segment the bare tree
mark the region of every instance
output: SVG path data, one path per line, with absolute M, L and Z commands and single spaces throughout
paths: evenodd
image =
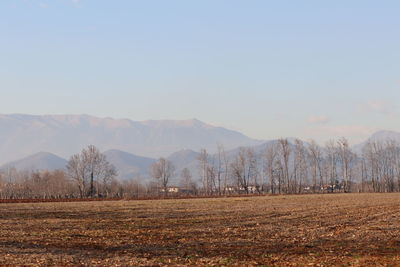
M 160 159 L 151 165 L 151 171 L 152 177 L 158 180 L 161 184 L 163 188 L 164 194 L 167 195 L 168 191 L 168 187 L 169 179 L 174 175 L 175 169 L 175 168 L 172 163 L 168 160 L 164 158 L 160 158 Z
M 288 139 L 279 139 L 278 143 L 279 145 L 279 153 L 281 160 L 281 165 L 283 169 L 283 179 L 286 184 L 286 193 L 291 193 L 290 187 L 291 181 L 291 179 L 289 171 L 289 160 L 291 152 L 291 148 Z
M 393 140 L 389 139 L 386 142 L 386 154 L 385 158 L 386 168 L 385 167 L 386 173 L 385 172 L 386 180 L 386 188 L 387 192 L 394 192 L 396 187 L 396 179 L 397 177 L 397 182 L 399 182 L 399 160 L 400 156 L 399 153 L 400 151 L 397 142 Z
M 350 192 L 351 187 L 350 189 L 352 175 L 351 171 L 353 166 L 352 165 L 353 162 L 355 158 L 355 155 L 351 150 L 349 146 L 348 142 L 346 138 L 342 138 L 337 142 L 338 144 L 338 154 L 342 169 L 342 175 L 344 187 L 344 192 Z
M 275 179 L 277 180 L 277 184 L 278 194 L 281 194 L 283 190 L 282 189 L 284 182 L 284 169 L 281 160 L 277 160 L 276 162 L 275 160 L 274 174 L 276 178 Z
M 367 167 L 365 158 L 362 158 L 361 161 L 361 167 L 360 165 L 361 171 L 361 192 L 366 192 L 366 186 L 367 182 L 366 182 L 368 177 L 367 174 Z
M 363 149 L 363 160 L 365 161 L 363 175 L 363 180 L 371 181 L 373 192 L 392 192 L 400 189 L 400 148 L 397 142 L 389 139 L 384 142 L 382 141 L 371 141 L 366 144 Z
M 257 166 L 257 162 L 254 150 L 250 148 L 240 148 L 239 152 L 235 159 L 231 165 L 232 174 L 237 183 L 238 187 L 243 189 L 248 195 L 249 191 L 250 182 L 255 180 L 258 173 Z
M 307 151 L 302 141 L 296 138 L 295 143 L 294 159 L 293 184 L 293 192 L 297 193 L 301 193 L 303 189 L 303 185 L 305 184 L 307 178 L 308 172 L 307 155 Z
M 184 168 L 181 172 L 181 176 L 180 185 L 184 190 L 186 194 L 196 194 L 197 188 L 196 184 L 193 180 L 192 174 L 188 168 Z
M 227 186 L 229 175 L 229 160 L 226 154 L 224 147 L 221 144 L 219 147 L 219 154 L 221 154 L 222 169 L 223 175 L 223 193 L 226 194 Z
M 216 173 L 215 178 L 216 176 L 216 180 L 217 186 L 216 184 L 218 195 L 221 195 L 222 191 L 221 187 L 222 185 L 222 176 L 225 170 L 224 169 L 224 157 L 226 157 L 224 149 L 222 145 L 218 145 L 218 151 L 216 157 Z
M 73 180 L 74 180 L 78 188 L 80 197 L 82 198 L 85 196 L 87 180 L 86 173 L 86 169 L 85 164 L 84 164 L 80 154 L 74 154 L 70 159 L 67 165 L 67 172 L 69 177 Z
M 275 195 L 275 189 L 276 183 L 275 179 L 276 175 L 275 169 L 277 157 L 277 151 L 275 143 L 271 143 L 271 144 L 267 146 L 265 153 L 264 170 L 265 176 L 269 178 L 270 188 L 271 193 Z
M 312 173 L 312 182 L 313 184 L 312 189 L 315 194 L 317 186 L 317 180 L 319 176 L 320 185 L 319 187 L 320 189 L 323 185 L 323 176 L 321 167 L 322 159 L 323 159 L 322 154 L 321 148 L 318 145 L 314 140 L 311 140 L 308 147 L 309 154 Z
M 67 172 L 69 176 L 76 182 L 80 193 L 81 198 L 85 196 L 92 197 L 96 195 L 99 196 L 100 192 L 99 187 L 100 183 L 102 183 L 105 189 L 106 184 L 112 180 L 117 174 L 115 167 L 106 160 L 106 156 L 99 151 L 95 146 L 91 145 L 82 150 L 80 154 L 73 155 L 70 159 L 67 165 Z M 103 193 L 107 193 L 105 190 Z
M 338 184 L 337 177 L 337 172 L 338 154 L 338 150 L 336 146 L 335 140 L 331 140 L 326 143 L 325 147 L 327 166 L 327 175 L 329 179 L 330 187 L 332 192 L 334 192 Z
M 364 180 L 370 180 L 370 181 L 372 185 L 372 190 L 375 192 L 380 192 L 380 186 L 379 163 L 379 159 L 378 161 L 379 154 L 382 148 L 380 143 L 368 141 L 364 146 L 363 149 L 363 158 L 366 162 L 365 166 L 366 168 L 365 169 Z
M 206 195 L 208 195 L 212 193 L 212 180 L 209 174 L 213 175 L 212 171 L 213 171 L 210 167 L 209 157 L 208 153 L 206 149 L 201 149 L 200 154 L 198 157 L 199 166 L 201 179 L 203 185 L 203 189 Z

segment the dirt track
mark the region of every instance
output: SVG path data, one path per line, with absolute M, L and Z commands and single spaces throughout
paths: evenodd
M 55 203 L 0 204 L 0 264 L 71 265 L 217 265 L 309 265 L 383 265 L 390 264 L 400 266 L 400 194 L 342 194 L 338 195 L 319 195 L 210 199 L 199 199 Z

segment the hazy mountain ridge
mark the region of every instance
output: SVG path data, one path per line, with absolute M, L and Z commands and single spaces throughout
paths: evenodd
M 150 121 L 138 122 L 125 119 L 99 118 L 86 115 L 45 115 L 41 116 L 35 115 L 12 114 L 10 115 L 0 115 L 0 155 L 4 155 L 0 159 L 1 164 L 33 154 L 39 151 L 50 151 L 65 158 L 69 158 L 73 154 L 77 153 L 89 144 L 93 144 L 103 151 L 115 149 L 151 158 L 165 157 L 184 148 L 198 150 L 205 148 L 210 151 L 215 151 L 219 142 L 229 149 L 239 146 L 257 145 L 260 141 L 250 138 L 240 133 L 220 127 L 215 127 L 195 119 L 183 121 L 166 120 L 162 121 Z
M 379 131 L 373 134 L 367 141 L 379 141 L 392 140 L 400 142 L 400 132 L 384 130 L 380 131 Z
M 359 144 L 354 145 L 352 148 L 358 155 L 362 155 L 363 147 L 369 142 L 375 142 L 373 141 L 380 142 L 384 142 L 390 140 L 400 143 L 400 132 L 393 131 L 387 130 L 382 130 L 372 134 L 368 139 L 363 142 Z
M 45 152 L 41 152 L 34 154 L 16 161 L 10 162 L 1 166 L 0 169 L 16 168 L 17 170 L 24 171 L 49 170 L 51 171 L 56 170 L 60 170 L 65 169 L 67 162 L 66 160 L 58 156 L 51 153 Z
M 214 131 L 221 128 L 208 125 L 197 120 L 179 121 L 148 121 L 141 123 L 128 120 L 116 120 L 108 118 L 102 119 L 85 115 L 79 116 L 70 115 L 62 116 L 42 116 L 14 115 L 10 116 L 0 115 L 0 126 L 8 124 L 8 128 L 0 127 L 0 137 L 6 136 L 8 132 L 14 132 L 20 136 L 32 132 L 32 128 L 37 132 L 45 132 L 46 136 L 59 132 L 62 128 L 64 134 L 76 131 L 84 131 L 83 135 L 87 135 L 91 132 L 104 128 L 118 130 L 124 128 L 131 130 L 133 124 L 136 130 L 145 129 L 147 130 L 157 128 L 158 130 L 153 132 L 152 138 L 159 140 L 163 138 L 163 133 L 168 133 L 176 129 L 187 128 L 191 131 L 199 130 L 204 134 L 204 128 Z M 147 157 L 121 149 L 113 149 L 107 150 L 102 150 L 109 161 L 117 168 L 118 176 L 121 180 L 136 178 L 142 180 L 146 180 L 150 178 L 150 165 L 163 155 L 158 155 L 155 157 Z M 18 160 L 3 164 L 0 169 L 14 167 L 20 170 L 49 170 L 64 169 L 70 156 L 79 152 L 79 148 L 63 158 L 51 153 L 45 152 L 36 153 Z M 206 146 L 201 146 L 197 149 L 179 149 L 165 157 L 174 164 L 176 171 L 172 183 L 176 184 L 179 183 L 181 170 L 188 168 L 192 173 L 194 179 L 197 179 L 199 175 L 199 165 L 198 160 L 200 149 Z M 234 149 L 230 149 L 225 146 L 226 155 L 231 163 L 239 151 L 240 147 L 251 147 L 256 154 L 260 162 L 263 155 L 269 146 L 274 145 L 278 145 L 278 140 L 264 141 L 266 142 L 254 141 L 256 145 L 237 145 Z M 369 141 L 377 141 L 394 140 L 400 142 L 400 133 L 393 131 L 380 131 L 375 133 L 363 143 L 353 146 L 353 150 L 360 154 L 364 145 Z M 4 144 L 8 145 L 19 139 L 12 135 L 9 140 L 0 144 L 0 148 L 4 149 Z M 213 150 L 207 149 L 211 159 L 216 158 L 215 149 L 218 145 L 212 145 Z M 102 135 L 98 136 L 94 135 L 92 142 L 97 136 L 99 141 L 107 137 Z M 290 146 L 294 149 L 294 138 L 289 138 Z M 42 144 L 45 137 L 38 139 L 35 145 Z M 242 135 L 239 133 L 233 132 L 232 135 Z M 56 133 L 53 137 L 58 137 L 61 135 Z M 307 148 L 309 144 L 305 141 L 304 144 Z M 68 140 L 64 143 L 71 144 Z M 82 147 L 88 145 L 82 143 Z M 17 128 L 23 126 L 27 128 Z M 225 131 L 230 131 L 222 128 Z
M 123 180 L 141 177 L 149 178 L 150 174 L 150 167 L 156 160 L 152 158 L 143 157 L 139 156 L 126 152 L 118 150 L 109 150 L 104 153 L 108 161 L 115 166 L 118 172 L 118 177 Z

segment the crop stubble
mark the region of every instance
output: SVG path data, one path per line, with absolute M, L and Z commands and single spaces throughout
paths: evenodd
M 53 203 L 0 204 L 0 265 L 119 265 L 152 266 L 173 265 L 213 265 L 218 266 L 233 265 L 275 265 L 279 266 L 332 265 L 400 265 L 400 194 L 329 194 L 324 195 L 272 196 L 246 198 L 187 199 L 173 200 L 120 201 Z

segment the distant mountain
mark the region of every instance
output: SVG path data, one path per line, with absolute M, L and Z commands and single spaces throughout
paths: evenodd
M 212 153 L 216 151 L 217 144 L 223 144 L 227 150 L 240 146 L 248 146 L 260 144 L 262 142 L 250 138 L 238 132 L 219 127 L 212 126 L 195 119 L 180 121 L 169 120 L 137 122 L 126 119 L 101 118 L 85 115 L 47 115 L 41 116 L 14 114 L 12 115 L 0 115 L 0 164 L 42 151 L 50 151 L 64 158 L 68 158 L 90 144 L 97 146 L 102 151 L 116 149 L 152 158 L 165 157 L 175 152 L 185 148 L 197 151 L 204 147 Z
M 170 155 L 167 159 L 173 163 L 175 167 L 176 166 L 179 166 L 179 169 L 181 169 L 185 168 L 193 163 L 193 161 L 197 161 L 200 154 L 201 153 L 188 149 L 184 149 Z
M 379 131 L 373 134 L 365 141 L 359 144 L 353 146 L 353 150 L 358 154 L 360 155 L 362 152 L 364 146 L 369 142 L 374 141 L 383 142 L 388 140 L 392 140 L 397 142 L 400 143 L 400 132 L 381 130 L 383 131 Z
M 118 177 L 123 180 L 135 178 L 139 176 L 144 179 L 151 177 L 150 176 L 150 168 L 152 164 L 156 161 L 155 159 L 138 156 L 133 154 L 118 150 L 109 150 L 104 153 L 108 161 L 115 166 L 118 172 Z
M 20 160 L 15 161 L 2 165 L 0 169 L 15 168 L 18 170 L 23 171 L 49 170 L 65 169 L 67 162 L 66 160 L 53 154 L 45 152 L 41 152 L 36 154 L 26 157 Z
M 367 140 L 370 141 L 381 141 L 390 140 L 399 141 L 400 143 L 400 132 L 390 131 L 379 131 L 375 133 Z

